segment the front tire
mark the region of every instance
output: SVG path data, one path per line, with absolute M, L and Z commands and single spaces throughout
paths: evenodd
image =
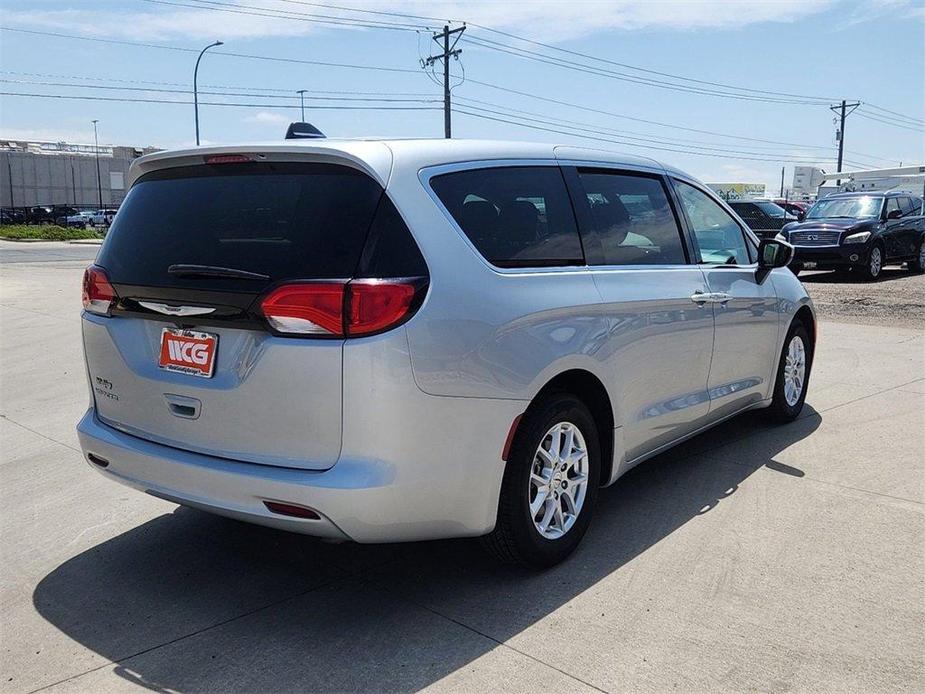
M 883 249 L 880 245 L 875 245 L 871 250 L 866 264 L 860 268 L 863 277 L 868 281 L 874 281 L 878 280 L 881 274 L 885 260 Z
M 813 356 L 813 347 L 804 324 L 797 320 L 792 324 L 785 340 L 779 362 L 772 402 L 767 412 L 771 419 L 779 423 L 787 423 L 795 420 L 802 411 L 805 401 Z
M 534 403 L 524 416 L 517 430 L 504 474 L 495 529 L 482 539 L 484 546 L 497 558 L 506 563 L 533 568 L 549 567 L 564 560 L 579 544 L 590 523 L 597 497 L 601 465 L 599 434 L 593 417 L 585 404 L 575 396 L 565 393 L 553 393 Z

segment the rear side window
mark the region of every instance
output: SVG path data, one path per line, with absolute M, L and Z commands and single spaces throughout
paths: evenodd
M 603 265 L 682 264 L 686 262 L 677 219 L 669 203 L 666 187 L 658 177 L 593 170 L 579 170 L 578 175 L 588 206 L 590 228 L 581 230 L 586 243 L 599 245 Z
M 300 163 L 249 163 L 193 166 L 161 170 L 144 176 L 129 192 L 109 232 L 97 262 L 106 269 L 112 282 L 119 284 L 255 292 L 276 281 L 299 278 L 350 278 L 357 268 L 366 239 L 383 192 L 379 184 L 365 174 L 343 166 Z M 174 264 L 205 265 L 236 269 L 268 276 L 268 280 L 186 277 L 167 272 Z
M 500 267 L 537 267 L 583 265 L 584 259 L 573 211 L 564 181 L 558 167 L 537 167 L 486 168 L 456 172 L 433 177 L 430 182 L 432 188 L 450 214 L 479 252 L 491 263 Z

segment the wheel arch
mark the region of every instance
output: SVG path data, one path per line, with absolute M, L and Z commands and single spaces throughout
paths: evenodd
M 546 396 L 552 393 L 569 393 L 581 399 L 591 412 L 599 432 L 602 460 L 600 481 L 603 486 L 611 479 L 614 461 L 614 433 L 615 421 L 612 401 L 606 388 L 600 379 L 593 373 L 584 369 L 574 368 L 558 374 L 547 382 L 532 399 L 527 411 Z
M 797 321 L 801 322 L 809 335 L 812 342 L 813 350 L 815 351 L 817 333 L 815 316 L 809 306 L 804 304 L 797 311 L 794 316 L 793 321 Z

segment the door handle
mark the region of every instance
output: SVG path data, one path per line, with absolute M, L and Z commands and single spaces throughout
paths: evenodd
M 691 301 L 699 305 L 711 302 L 711 294 L 699 291 L 695 291 L 690 297 Z
M 728 302 L 733 298 L 730 294 L 724 293 L 714 293 L 712 301 L 716 303 L 724 304 Z

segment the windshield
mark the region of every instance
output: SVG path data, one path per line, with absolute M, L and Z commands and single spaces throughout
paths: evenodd
M 775 203 L 768 201 L 754 201 L 754 204 L 761 208 L 769 217 L 782 218 L 786 216 L 786 213 L 784 209 Z
M 879 216 L 883 201 L 881 197 L 862 196 L 864 197 L 838 198 L 824 199 L 816 202 L 810 210 L 806 217 L 808 219 L 835 218 L 851 218 L 855 219 L 875 217 Z

